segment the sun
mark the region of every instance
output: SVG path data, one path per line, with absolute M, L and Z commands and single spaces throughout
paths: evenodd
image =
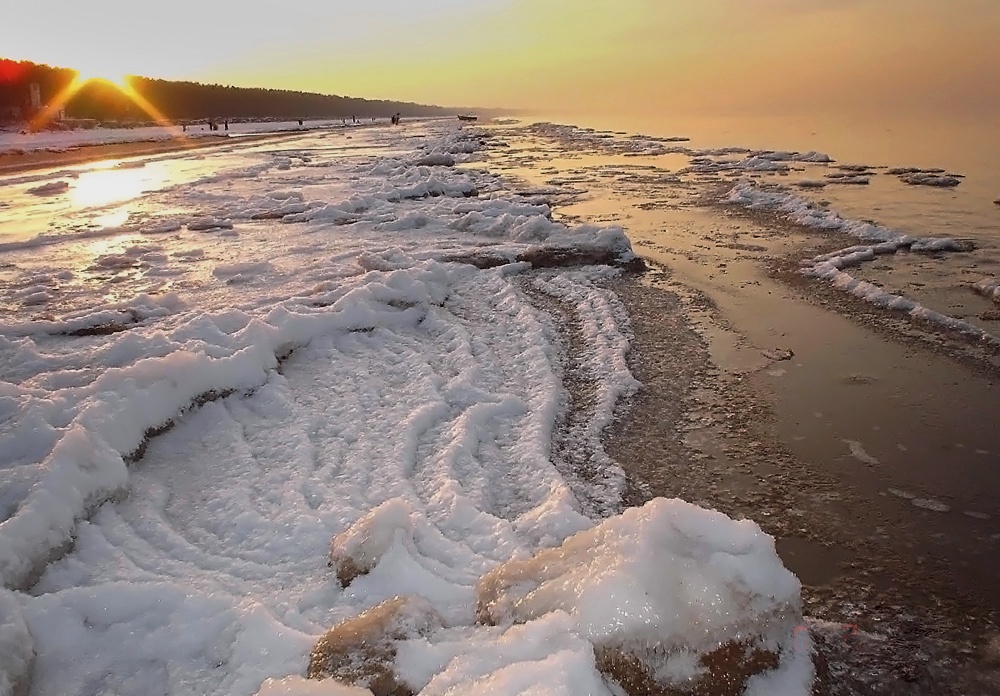
M 102 70 L 84 70 L 82 69 L 77 71 L 77 75 L 76 80 L 81 84 L 94 81 L 107 82 L 120 88 L 124 88 L 128 86 L 128 76 L 123 73 L 119 73 Z
M 86 67 L 82 66 L 76 70 L 76 77 L 67 85 L 33 117 L 30 124 L 32 131 L 39 130 L 58 116 L 65 105 L 87 84 L 97 82 L 104 83 L 118 90 L 159 126 L 169 127 L 173 125 L 158 109 L 132 86 L 132 77 L 121 73 L 113 66 L 95 64 Z
M 127 85 L 126 75 L 121 65 L 114 56 L 106 53 L 99 53 L 91 55 L 79 55 L 74 65 L 77 71 L 76 80 L 81 84 L 91 81 L 104 81 L 123 88 Z

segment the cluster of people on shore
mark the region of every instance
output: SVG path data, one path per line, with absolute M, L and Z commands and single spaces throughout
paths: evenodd
M 210 131 L 218 131 L 220 128 L 219 123 L 214 119 L 209 119 L 207 122 L 207 126 Z M 224 118 L 223 122 L 224 130 L 227 131 L 229 130 L 229 120 Z M 186 123 L 182 123 L 182 128 L 183 132 L 186 132 L 189 124 L 185 122 Z
M 211 131 L 218 131 L 220 127 L 219 123 L 214 119 L 208 119 L 204 124 L 202 130 L 206 126 Z M 392 125 L 399 125 L 401 121 L 401 113 L 397 112 L 391 116 L 390 120 Z M 229 119 L 223 119 L 222 124 L 225 131 L 229 131 Z M 356 116 L 352 116 L 352 124 L 358 124 L 361 122 Z M 184 132 L 187 132 L 189 123 L 183 122 L 182 127 Z M 304 124 L 304 119 L 297 119 L 298 126 L 302 127 Z M 375 117 L 371 117 L 372 123 L 377 123 L 378 119 Z M 345 126 L 347 123 L 346 116 L 341 120 Z

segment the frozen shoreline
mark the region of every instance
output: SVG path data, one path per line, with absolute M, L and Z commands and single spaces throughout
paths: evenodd
M 41 234 L 2 247 L 1 287 L 17 304 L 0 322 L 5 450 L 0 574 L 15 608 L 0 626 L 7 640 L 26 625 L 34 641 L 33 694 L 102 690 L 139 694 L 151 682 L 169 692 L 191 683 L 203 692 L 253 694 L 265 678 L 302 674 L 310 647 L 327 628 L 401 594 L 422 596 L 442 623 L 432 634 L 406 635 L 397 672 L 416 693 L 521 692 L 523 664 L 542 665 L 530 682 L 552 693 L 610 693 L 604 666 L 651 616 L 659 616 L 661 648 L 641 658 L 658 681 L 700 679 L 699 657 L 743 639 L 759 642 L 759 666 L 738 676 L 754 692 L 804 693 L 810 660 L 793 642 L 799 587 L 755 525 L 665 501 L 621 519 L 625 476 L 604 450 L 603 435 L 621 399 L 638 388 L 626 366 L 627 317 L 605 283 L 636 258 L 621 228 L 558 223 L 544 199 L 514 194 L 495 176 L 473 164 L 485 133 L 448 124 L 413 126 L 402 149 L 397 131 L 370 129 L 362 149 L 309 133 L 270 149 L 228 150 L 218 161 L 184 154 L 184 179 L 144 194 L 139 223 Z M 523 559 L 576 538 L 565 551 L 577 598 L 552 577 L 546 600 L 510 598 L 488 626 L 475 623 L 476 579 L 512 559 Z M 642 619 L 611 634 L 608 617 L 622 609 L 612 600 L 597 614 L 590 594 L 609 582 L 622 586 L 614 595 Z M 342 587 L 324 563 L 331 537 L 353 560 L 369 572 Z M 649 564 L 678 557 L 677 591 L 629 596 L 638 581 L 676 572 Z M 637 556 L 586 536 L 605 517 L 623 544 L 649 549 Z M 587 565 L 576 560 L 582 546 L 632 563 Z M 22 178 L 9 185 L 27 193 L 13 202 L 34 211 L 31 189 L 46 183 Z M 50 194 L 70 197 L 87 179 L 81 174 Z M 570 322 L 577 341 L 571 362 L 561 322 Z M 717 587 L 712 602 L 694 601 L 697 587 Z M 708 620 L 713 628 L 707 641 L 690 628 Z M 689 620 L 670 619 L 676 601 L 686 606 Z M 584 389 L 585 399 L 572 400 L 565 379 Z M 530 297 L 547 298 L 557 314 L 538 308 Z M 510 653 L 505 646 L 525 641 L 536 648 Z M 148 164 L 114 176 L 141 176 Z M 679 531 L 663 536 L 667 518 Z
M 212 132 L 195 130 L 185 131 L 178 127 L 165 128 L 103 129 L 96 131 L 73 131 L 24 135 L 0 132 L 0 174 L 25 173 L 45 168 L 53 168 L 113 158 L 126 158 L 223 145 L 292 137 L 310 131 L 367 128 L 374 124 L 364 123 L 346 125 L 338 121 L 309 121 L 301 127 L 295 122 L 233 124 L 233 130 L 226 132 Z
M 628 450 L 607 456 L 602 437 L 620 399 L 635 390 L 629 367 L 629 313 L 607 284 L 617 272 L 610 269 L 529 270 L 532 262 L 631 256 L 627 238 L 613 228 L 559 224 L 551 209 L 612 176 L 624 190 L 634 178 L 648 192 L 650 181 L 636 158 L 683 147 L 661 138 L 627 138 L 621 146 L 630 165 L 601 165 L 596 177 L 581 168 L 513 197 L 504 180 L 477 168 L 474 142 L 425 140 L 421 151 L 400 151 L 392 137 L 374 131 L 356 156 L 318 140 L 259 152 L 215 172 L 196 168 L 187 181 L 150 194 L 157 215 L 126 227 L 42 235 L 4 246 L 3 290 L 20 304 L 20 316 L 3 316 L 0 348 L 9 374 L 6 432 L 20 432 L 18 407 L 37 425 L 62 427 L 80 398 L 95 408 L 80 422 L 98 437 L 71 442 L 61 466 L 98 441 L 114 445 L 80 471 L 140 449 L 142 464 L 129 473 L 127 501 L 106 504 L 78 529 L 76 550 L 47 569 L 36 589 L 42 601 L 25 605 L 48 646 L 62 633 L 81 638 L 41 657 L 42 692 L 64 690 L 47 665 L 68 663 L 86 641 L 91 659 L 67 680 L 101 679 L 136 660 L 156 660 L 157 637 L 120 657 L 107 652 L 75 623 L 94 624 L 93 601 L 132 582 L 151 583 L 133 596 L 137 608 L 167 590 L 168 600 L 155 614 L 168 623 L 204 610 L 211 614 L 203 649 L 225 643 L 249 623 L 290 643 L 263 671 L 247 668 L 238 655 L 228 676 L 192 671 L 221 692 L 252 693 L 263 678 L 299 670 L 312 641 L 327 627 L 401 591 L 425 594 L 450 628 L 430 645 L 411 637 L 409 679 L 432 692 L 462 683 L 502 687 L 521 663 L 497 665 L 491 650 L 533 637 L 579 635 L 561 616 L 502 634 L 467 626 L 474 579 L 505 560 L 552 547 L 647 492 L 671 494 L 670 485 L 629 491 Z M 382 530 L 374 568 L 341 593 L 318 564 L 332 535 L 363 538 L 368 530 Z M 541 676 L 580 692 L 570 672 L 595 674 L 586 642 L 560 642 L 572 659 L 544 658 Z M 746 159 L 756 172 L 780 172 L 787 162 L 823 163 L 824 154 L 758 153 Z M 709 507 L 728 505 L 711 478 L 684 493 Z M 724 265 L 736 270 L 740 254 L 758 254 L 755 238 L 731 241 Z M 110 279 L 126 292 L 94 308 L 94 283 Z M 98 621 L 109 637 L 134 627 L 138 613 Z M 804 350 L 771 345 L 756 362 L 783 361 Z M 163 410 L 135 408 L 145 394 L 173 394 Z M 254 603 L 254 610 L 204 602 L 204 592 Z M 40 491 L 28 469 L 6 495 Z M 45 447 L 22 437 L 18 442 L 26 463 Z M 170 431 L 146 442 L 168 413 L 180 413 Z M 458 661 L 435 676 L 428 670 L 432 655 Z M 17 523 L 58 540 L 66 528 Z M 114 461 L 97 499 L 119 485 Z M 606 153 L 610 139 L 590 135 L 586 146 Z M 693 459 L 685 479 L 699 483 L 704 465 Z M 850 447 L 877 465 L 886 455 L 871 456 L 858 438 Z M 654 465 L 637 478 L 645 487 L 662 475 Z M 290 682 L 270 684 L 273 694 L 307 687 Z M 225 480 L 243 480 L 230 494 L 215 496 Z M 204 467 L 203 461 L 228 461 L 229 472 Z M 654 452 L 665 440 L 656 437 L 638 446 Z M 295 549 L 275 541 L 294 529 Z M 837 636 L 835 628 L 812 625 L 820 637 Z M 550 394 L 531 394 L 540 375 Z M 684 462 L 684 444 L 664 455 Z M 262 647 L 236 638 L 240 653 Z M 371 524 L 365 514 L 392 502 Z M 173 594 L 180 577 L 194 589 Z M 661 366 L 667 350 L 644 358 Z M 82 269 L 75 273 L 54 272 L 61 264 Z M 672 178 L 656 172 L 655 181 L 669 186 Z M 77 260 L 91 248 L 89 267 Z M 778 362 L 764 374 L 784 374 Z M 785 503 L 764 522 L 771 527 Z M 697 167 L 719 169 L 703 158 Z
M 805 172 L 786 171 L 756 162 L 750 174 L 731 162 L 728 174 L 679 174 L 678 157 L 656 153 L 663 145 L 649 138 L 651 156 L 636 155 L 636 140 L 567 127 L 529 129 L 529 146 L 495 154 L 491 165 L 529 191 L 540 191 L 558 203 L 562 220 L 594 219 L 625 226 L 637 252 L 661 266 L 638 287 L 619 288 L 634 319 L 638 352 L 632 370 L 646 386 L 631 417 L 617 426 L 624 435 L 623 449 L 611 449 L 648 488 L 637 496 L 674 495 L 758 521 L 777 538 L 780 555 L 803 580 L 807 615 L 858 626 L 876 635 L 849 641 L 835 631 L 820 638 L 830 671 L 820 693 L 993 694 L 997 680 L 997 602 L 990 590 L 996 572 L 998 482 L 993 465 L 1000 450 L 987 413 L 1000 406 L 995 395 L 995 359 L 988 344 L 865 301 L 801 273 L 800 261 L 842 249 L 853 240 L 838 227 L 886 235 L 898 250 L 851 272 L 892 289 L 889 268 L 919 265 L 908 284 L 927 307 L 970 305 L 991 310 L 991 283 L 945 292 L 961 268 L 991 261 L 989 237 L 974 251 L 914 253 L 902 248 L 901 235 L 872 221 L 851 222 L 819 205 L 809 214 L 832 223 L 829 230 L 795 224 L 778 210 L 757 210 L 719 203 L 743 176 L 798 210 L 804 199 L 784 195 Z

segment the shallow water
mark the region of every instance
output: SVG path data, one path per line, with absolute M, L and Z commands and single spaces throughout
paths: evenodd
M 883 121 L 838 119 L 817 112 L 808 118 L 747 116 L 718 117 L 664 114 L 660 117 L 553 115 L 544 114 L 523 119 L 528 122 L 549 121 L 623 133 L 640 133 L 660 137 L 683 136 L 691 138 L 689 145 L 700 149 L 738 146 L 756 149 L 815 151 L 829 154 L 838 164 L 864 164 L 873 167 L 903 167 L 940 168 L 966 177 L 955 189 L 933 189 L 929 187 L 900 185 L 896 177 L 881 172 L 872 178 L 870 186 L 828 186 L 815 198 L 822 198 L 847 217 L 877 219 L 880 223 L 921 236 L 972 236 L 983 241 L 1000 239 L 1000 206 L 992 202 L 1000 198 L 1000 137 L 995 123 L 988 120 L 971 120 L 961 123 L 903 118 Z

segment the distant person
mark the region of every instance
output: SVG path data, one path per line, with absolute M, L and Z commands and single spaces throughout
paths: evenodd
M 303 119 L 298 119 L 298 124 L 301 128 L 303 125 Z
M 229 122 L 227 118 L 224 122 L 224 126 L 226 132 L 227 131 L 229 130 Z

